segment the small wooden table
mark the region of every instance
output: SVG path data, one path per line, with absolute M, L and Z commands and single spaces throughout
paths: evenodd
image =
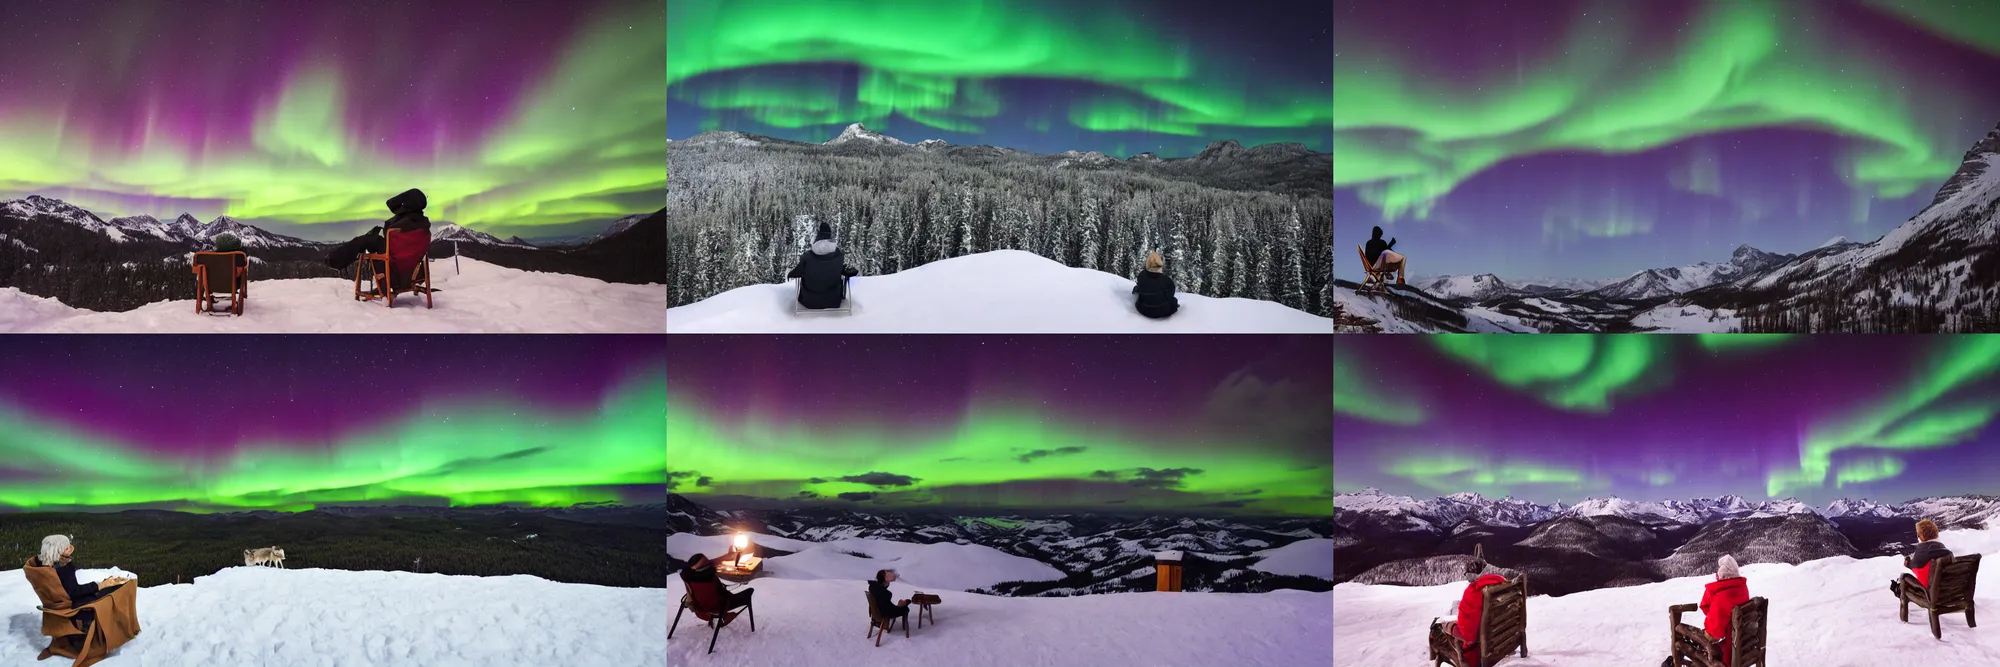
M 936 624 L 932 606 L 941 603 L 941 597 L 919 592 L 912 596 L 911 602 L 920 606 L 918 614 L 919 620 L 919 628 L 923 627 L 924 622 L 927 616 L 931 624 Z
M 761 574 L 762 558 L 754 556 L 745 556 L 740 567 L 735 558 L 718 559 L 714 561 L 716 573 L 719 578 L 742 582 L 752 580 Z

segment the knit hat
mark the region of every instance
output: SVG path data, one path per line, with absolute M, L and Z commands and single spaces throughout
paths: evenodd
M 225 233 L 213 237 L 212 242 L 217 252 L 233 252 L 241 250 L 241 244 L 239 239 L 234 235 Z
M 1716 574 L 1718 580 L 1740 577 L 1738 565 L 1731 555 L 1724 554 L 1718 558 L 1718 567 Z

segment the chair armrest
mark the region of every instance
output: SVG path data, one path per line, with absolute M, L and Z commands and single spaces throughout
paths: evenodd
M 1676 626 L 1680 625 L 1680 616 L 1685 613 L 1696 611 L 1699 605 L 1693 604 L 1672 605 L 1668 610 L 1670 621 L 1670 625 Z

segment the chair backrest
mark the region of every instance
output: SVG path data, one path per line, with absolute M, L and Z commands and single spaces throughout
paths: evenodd
M 720 582 L 711 581 L 688 581 L 684 575 L 683 582 L 694 603 L 693 609 L 699 617 L 705 620 L 710 616 L 721 613 L 723 599 Z
M 236 267 L 235 258 L 239 256 L 248 256 L 242 251 L 222 252 L 204 251 L 194 253 L 193 261 L 195 265 L 203 267 L 207 277 L 207 288 L 210 293 L 224 294 L 234 292 L 234 271 Z
M 1733 609 L 1730 634 L 1732 645 L 1730 666 L 1745 667 L 1751 665 L 1765 666 L 1765 655 L 1768 607 L 1766 598 L 1754 597 Z
M 71 607 L 71 601 L 61 583 L 60 578 L 54 568 L 36 565 L 32 557 L 23 568 L 24 575 L 42 603 L 44 610 L 65 610 Z
M 398 285 L 411 278 L 427 253 L 431 242 L 431 233 L 427 230 L 402 231 L 385 229 L 385 253 L 391 257 L 391 265 Z
M 1930 608 L 1941 611 L 1963 609 L 1971 603 L 1975 590 L 1980 554 L 1972 554 L 1963 556 L 1945 556 L 1932 564 L 1931 589 L 1929 593 Z
M 1479 635 L 1480 665 L 1492 665 L 1505 655 L 1525 645 L 1527 614 L 1526 574 L 1502 584 L 1487 587 L 1481 590 L 1483 598 Z
M 869 613 L 871 620 L 879 621 L 882 616 L 881 612 L 878 608 L 874 596 L 869 591 L 864 591 L 867 601 Z

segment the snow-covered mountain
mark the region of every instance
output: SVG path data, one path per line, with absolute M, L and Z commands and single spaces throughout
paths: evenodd
M 90 212 L 60 200 L 34 195 L 23 199 L 0 202 L 0 214 L 20 220 L 37 220 L 67 223 L 104 236 L 115 242 L 142 241 L 166 241 L 199 246 L 208 244 L 217 234 L 228 233 L 236 235 L 245 248 L 310 247 L 325 245 L 267 231 L 228 216 L 222 216 L 203 224 L 185 212 L 171 222 L 163 222 L 149 214 L 114 218 L 107 222 Z
M 660 588 L 625 588 L 555 582 L 528 575 L 484 577 L 386 571 L 353 571 L 307 568 L 230 567 L 185 583 L 149 580 L 146 572 L 131 573 L 117 568 L 78 570 L 79 578 L 92 582 L 113 574 L 138 578 L 137 614 L 143 632 L 110 655 L 103 667 L 134 665 L 485 665 L 493 667 L 563 665 L 662 665 L 667 663 L 666 629 L 677 595 Z M 49 641 L 28 624 L 0 636 L 0 665 L 38 665 L 36 658 Z M 13 614 L 15 624 L 32 623 L 39 600 L 18 568 L 0 573 L 0 605 L 27 612 Z M 238 627 L 253 617 L 272 631 L 216 632 L 217 628 Z M 580 609 L 593 609 L 590 623 L 564 623 Z
M 855 277 L 849 282 L 854 309 L 851 315 L 800 317 L 791 312 L 798 288 L 791 282 L 745 286 L 667 311 L 667 319 L 673 333 L 817 332 L 982 333 L 1028 332 L 1291 333 L 1327 333 L 1333 322 L 1274 302 L 1179 294 L 1180 310 L 1167 320 L 1143 318 L 1131 305 L 1133 280 L 1101 271 L 1068 267 L 1030 252 L 1001 250 L 940 260 L 887 275 Z M 1009 276 L 1005 282 L 994 282 L 992 276 Z
M 1366 522 L 1376 527 L 1438 530 L 1446 532 L 1471 519 L 1487 525 L 1525 526 L 1560 517 L 1616 516 L 1649 525 L 1703 525 L 1732 519 L 1810 515 L 1828 518 L 1855 517 L 1931 519 L 1943 525 L 1967 526 L 1981 524 L 2000 515 L 2000 497 L 1974 495 L 1917 499 L 1894 505 L 1867 499 L 1837 499 L 1821 510 L 1791 497 L 1753 502 L 1732 494 L 1711 498 L 1647 501 L 1614 497 L 1588 498 L 1566 506 L 1561 502 L 1544 504 L 1510 498 L 1490 499 L 1469 491 L 1428 499 L 1388 494 L 1372 487 L 1335 496 L 1336 516 L 1344 526 Z
M 1465 299 L 1480 300 L 1520 293 L 1519 289 L 1514 287 L 1492 274 L 1480 274 L 1472 276 L 1445 276 L 1434 278 L 1420 284 L 1425 291 L 1436 297 L 1451 299 Z
M 442 223 L 431 226 L 432 242 L 461 242 L 535 249 L 533 245 L 500 239 L 489 234 L 465 227 L 455 223 Z M 644 218 L 648 215 L 639 215 L 630 222 L 625 223 L 628 228 L 633 222 Z
M 643 213 L 624 216 L 615 221 L 601 232 L 586 239 L 583 244 L 594 243 L 614 236 L 652 215 L 651 213 Z M 509 244 L 524 245 L 530 245 L 526 242 L 516 238 L 510 240 Z
M 867 129 L 860 123 L 853 123 L 844 129 L 841 134 L 825 143 L 829 145 L 836 145 L 854 142 L 898 146 L 908 146 L 907 142 Z
M 220 216 L 202 227 L 196 238 L 199 242 L 212 243 L 215 236 L 227 233 L 235 236 L 245 248 L 314 247 L 323 244 L 269 232 L 227 216 Z
M 1767 599 L 1772 665 L 1897 665 L 1947 649 L 1960 664 L 2000 664 L 2000 633 L 1969 627 L 1961 614 L 1941 618 L 1943 643 L 1933 638 L 1922 619 L 1913 614 L 1910 624 L 1900 622 L 1885 583 L 1905 571 L 1898 556 L 1856 558 L 1845 555 L 1796 564 L 1774 563 L 1746 564 L 1741 569 L 1752 595 Z M 1704 586 L 1714 578 L 1712 558 L 1705 569 L 1683 577 L 1553 596 L 1541 593 L 1543 580 L 1530 574 L 1528 608 L 1530 646 L 1528 659 L 1511 658 L 1501 663 L 1569 667 L 1618 667 L 1659 664 L 1667 648 L 1666 610 L 1673 605 L 1700 602 Z M 1462 579 L 1430 586 L 1396 586 L 1343 583 L 1333 588 L 1333 663 L 1337 665 L 1416 665 L 1425 652 L 1423 627 L 1455 605 L 1466 589 Z M 2000 555 L 2000 530 L 1947 530 L 1940 538 L 1958 554 Z M 2000 605 L 2000 595 L 1981 585 L 1976 598 Z M 1699 612 L 1682 619 L 1699 623 Z
M 1736 247 L 1728 261 L 1720 264 L 1705 262 L 1685 266 L 1643 270 L 1625 279 L 1598 288 L 1593 293 L 1604 298 L 1636 300 L 1671 296 L 1761 272 L 1792 257 L 1763 251 L 1745 244 Z
M 1838 235 L 1829 239 L 1815 248 L 1825 248 L 1846 245 L 1855 243 L 1843 235 Z

